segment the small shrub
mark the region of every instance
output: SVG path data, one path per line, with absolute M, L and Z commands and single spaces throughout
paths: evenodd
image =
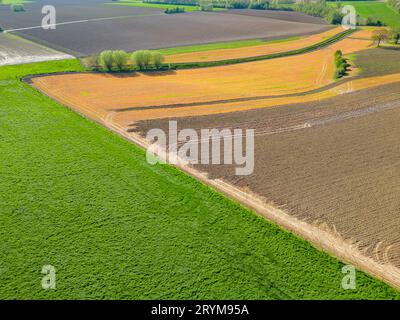
M 11 7 L 13 12 L 23 12 L 25 11 L 25 7 L 21 4 L 13 4 Z
M 183 8 L 178 7 L 174 8 L 167 8 L 165 11 L 166 14 L 184 13 L 185 11 L 185 9 Z
M 398 30 L 391 30 L 390 35 L 390 42 L 393 44 L 399 44 L 400 42 L 400 31 Z
M 255 0 L 257 1 L 252 1 L 249 5 L 249 9 L 266 10 L 269 8 L 269 2 L 262 0 Z
M 86 57 L 82 59 L 82 62 L 85 67 L 91 70 L 99 70 L 100 65 L 99 60 L 99 56 L 97 55 L 92 55 L 87 57 Z
M 213 11 L 213 5 L 212 1 L 208 0 L 199 0 L 199 4 L 201 12 L 202 11 Z

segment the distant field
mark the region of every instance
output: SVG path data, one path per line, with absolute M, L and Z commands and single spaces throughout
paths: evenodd
M 384 2 L 366 1 L 341 1 L 340 3 L 344 5 L 348 4 L 352 5 L 356 8 L 357 14 L 365 18 L 369 16 L 377 17 L 383 21 L 387 25 L 396 29 L 400 29 L 400 14 L 391 8 Z M 328 2 L 332 5 L 336 5 L 336 2 Z
M 31 3 L 35 1 L 19 0 L 0 0 L 0 5 L 7 5 L 20 4 Z
M 9 65 L 23 63 L 30 63 L 35 62 L 73 58 L 73 57 L 63 53 L 50 49 L 27 40 L 21 38 L 12 34 L 0 33 L 0 66 L 5 65 Z
M 239 42 L 228 43 L 225 45 L 222 43 L 196 46 L 172 48 L 171 49 L 159 50 L 161 53 L 169 55 L 165 61 L 171 63 L 193 62 L 216 61 L 266 55 L 281 52 L 286 52 L 310 46 L 332 37 L 344 31 L 339 27 L 315 35 L 300 37 L 292 37 L 284 39 L 270 40 L 271 41 L 254 40 Z
M 300 37 L 289 37 L 291 38 L 281 39 L 275 40 L 265 41 L 261 39 L 245 40 L 234 41 L 228 42 L 223 42 L 204 44 L 189 46 L 185 46 L 169 48 L 162 49 L 156 50 L 165 55 L 171 55 L 187 53 L 201 52 L 217 50 L 238 48 L 256 46 L 262 45 L 268 43 L 273 43 L 289 41 L 294 40 Z
M 271 39 L 295 37 L 317 33 L 327 30 L 329 26 L 315 22 L 315 19 L 307 19 L 300 15 L 302 23 L 297 22 L 245 15 L 231 14 L 226 14 L 222 11 L 210 12 L 189 12 L 182 14 L 165 14 L 163 9 L 133 6 L 107 5 L 103 3 L 82 0 L 78 2 L 68 4 L 63 2 L 57 5 L 57 22 L 80 21 L 79 23 L 60 25 L 50 32 L 41 28 L 21 30 L 19 35 L 43 44 L 54 49 L 77 56 L 84 56 L 97 53 L 107 49 L 118 49 L 128 51 L 144 49 L 155 49 L 223 42 L 241 41 L 252 39 Z M 5 29 L 28 28 L 37 25 L 42 18 L 41 11 L 42 3 L 31 3 L 26 5 L 26 12 L 22 14 L 10 14 L 9 8 L 4 7 L 0 12 L 1 27 Z M 275 11 L 272 15 L 279 18 L 282 14 Z
M 117 2 L 110 2 L 105 4 L 108 5 L 123 6 L 142 7 L 149 8 L 164 9 L 162 10 L 170 9 L 178 7 L 180 8 L 184 8 L 186 12 L 197 11 L 201 9 L 197 6 L 179 5 L 161 4 L 151 3 L 147 3 L 140 1 L 119 1 Z
M 0 206 L 0 251 L 2 255 L 0 262 L 0 298 L 5 299 L 217 299 L 400 299 L 399 293 L 380 282 L 358 271 L 356 290 L 341 290 L 342 264 L 328 255 L 311 247 L 308 243 L 280 229 L 168 165 L 151 166 L 146 163 L 144 151 L 96 124 L 87 120 L 44 96 L 18 80 L 23 75 L 39 73 L 83 70 L 76 60 L 0 68 L 0 134 L 2 142 L 2 176 L 0 190 L 3 196 Z M 53 264 L 57 271 L 57 290 L 40 290 L 41 269 L 44 264 Z

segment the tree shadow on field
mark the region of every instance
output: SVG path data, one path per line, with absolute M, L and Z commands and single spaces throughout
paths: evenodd
M 147 76 L 156 77 L 170 75 L 175 75 L 176 73 L 176 71 L 174 70 L 153 70 L 155 71 L 150 70 L 145 72 L 140 72 L 144 75 Z
M 400 53 L 400 45 L 391 47 L 390 46 L 386 47 L 379 47 L 379 49 L 385 50 L 396 51 Z
M 100 73 L 100 75 L 108 77 L 121 78 L 127 78 L 136 77 L 138 76 L 137 72 L 127 71 L 129 72 L 104 72 Z

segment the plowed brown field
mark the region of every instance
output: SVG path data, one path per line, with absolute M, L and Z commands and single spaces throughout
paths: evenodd
M 132 130 L 144 134 L 151 128 L 168 129 L 168 120 L 178 120 L 178 129 L 189 128 L 197 130 L 204 128 L 230 128 L 255 129 L 255 170 L 251 176 L 235 176 L 235 165 L 196 165 L 195 169 L 207 173 L 210 179 L 221 179 L 243 190 L 249 191 L 288 213 L 293 217 L 328 232 L 339 240 L 348 243 L 350 256 L 352 248 L 380 265 L 369 271 L 400 287 L 400 174 L 400 125 L 400 78 L 399 82 L 342 95 L 322 101 L 208 116 L 151 120 L 135 123 Z

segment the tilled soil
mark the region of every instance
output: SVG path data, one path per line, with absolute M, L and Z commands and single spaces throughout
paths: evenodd
M 261 38 L 270 39 L 311 34 L 321 32 L 331 27 L 316 22 L 311 18 L 308 23 L 248 15 L 224 14 L 217 12 L 195 12 L 170 15 L 164 14 L 163 10 L 137 7 L 104 5 L 104 2 L 84 0 L 86 1 L 67 3 L 59 0 L 54 3 L 57 14 L 57 23 L 81 21 L 77 23 L 58 25 L 55 30 L 44 30 L 40 28 L 17 31 L 22 36 L 41 43 L 58 50 L 79 56 L 83 56 L 99 52 L 106 49 L 119 49 L 130 51 L 141 49 L 152 49 L 214 42 Z M 0 6 L 0 24 L 3 29 L 13 29 L 40 26 L 43 17 L 41 10 L 45 2 L 39 1 L 25 5 L 26 12 L 12 13 L 8 6 Z M 281 13 L 277 12 L 275 17 L 280 17 Z
M 235 176 L 235 165 L 196 165 L 195 168 L 208 173 L 210 178 L 215 179 L 220 178 L 236 186 L 259 195 L 297 218 L 326 228 L 363 251 L 368 256 L 383 264 L 387 263 L 400 268 L 400 125 L 400 83 L 396 83 L 356 92 L 317 102 L 262 109 L 210 116 L 178 118 L 178 129 L 191 128 L 198 130 L 206 128 L 255 128 L 255 166 L 254 173 L 248 176 Z M 140 122 L 133 125 L 131 130 L 143 134 L 153 128 L 169 129 L 167 119 Z

